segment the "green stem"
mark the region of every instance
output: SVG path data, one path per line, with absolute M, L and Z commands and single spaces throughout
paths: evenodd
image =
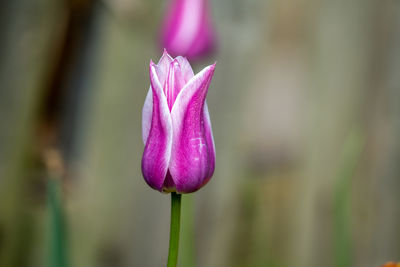
M 171 214 L 170 233 L 169 250 L 167 267 L 176 267 L 177 265 L 179 246 L 180 221 L 181 201 L 181 194 L 178 194 L 172 191 L 171 196 Z
M 52 267 L 67 267 L 66 254 L 65 233 L 64 216 L 62 207 L 61 194 L 61 182 L 60 177 L 51 177 L 48 179 L 47 190 L 47 199 L 49 207 L 50 217 L 50 224 L 49 228 L 51 232 L 50 231 L 49 254 L 49 260 L 48 264 Z
M 194 206 L 194 194 L 185 194 L 185 200 L 182 204 L 181 211 L 182 214 L 181 219 L 181 230 L 182 234 L 180 238 L 180 246 L 181 246 L 179 254 L 180 254 L 179 265 L 186 267 L 196 267 L 195 246 L 195 241 L 194 243 L 195 237 Z

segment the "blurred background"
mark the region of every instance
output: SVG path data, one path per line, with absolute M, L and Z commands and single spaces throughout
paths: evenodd
M 195 72 L 217 61 L 216 71 L 208 95 L 208 104 L 212 121 L 217 154 L 216 170 L 210 183 L 194 194 L 183 196 L 180 266 L 241 267 L 378 266 L 389 260 L 400 261 L 400 2 L 395 0 L 210 0 L 209 10 L 217 41 L 216 52 L 192 64 Z M 1 2 L 0 10 L 0 267 L 24 266 L 87 267 L 164 266 L 167 258 L 169 227 L 170 197 L 149 188 L 141 177 L 140 164 L 143 147 L 141 136 L 141 110 L 149 86 L 148 67 L 150 58 L 157 62 L 162 53 L 158 40 L 160 30 L 169 2 L 165 0 L 21 0 Z

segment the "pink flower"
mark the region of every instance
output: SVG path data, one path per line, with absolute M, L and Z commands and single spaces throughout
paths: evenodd
M 162 34 L 162 45 L 172 54 L 185 56 L 190 59 L 194 59 L 202 56 L 210 52 L 214 47 L 215 40 L 213 31 L 211 25 L 207 0 L 171 0 L 172 2 L 170 6 L 164 22 Z
M 188 193 L 196 191 L 207 183 L 213 174 L 215 166 L 215 148 L 213 139 L 210 119 L 207 106 L 205 101 L 207 93 L 215 68 L 215 64 L 208 66 L 195 75 L 188 61 L 184 57 L 171 58 L 165 50 L 163 55 L 157 65 L 150 61 L 150 86 L 143 109 L 142 120 L 142 133 L 145 146 L 142 161 L 142 171 L 145 181 L 153 188 L 162 192 Z

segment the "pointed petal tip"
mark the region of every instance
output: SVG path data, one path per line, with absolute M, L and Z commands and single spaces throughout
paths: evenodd
M 150 59 L 149 70 L 150 76 L 151 78 L 154 74 L 152 73 L 157 71 L 156 70 L 157 64 L 156 64 L 151 60 Z
M 217 62 L 216 60 L 215 63 L 212 64 L 207 66 L 208 67 L 203 68 L 205 69 L 214 71 L 213 70 L 215 69 Z
M 173 59 L 169 53 L 168 52 L 166 48 L 163 48 L 163 53 L 161 57 L 161 58 L 166 57 L 170 58 L 172 60 Z
M 216 62 L 214 64 L 210 65 L 203 69 L 205 70 L 202 71 L 205 71 L 212 75 L 213 75 L 213 74 L 215 70 Z

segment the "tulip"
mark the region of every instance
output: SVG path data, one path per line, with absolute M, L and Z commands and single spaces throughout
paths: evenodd
M 183 57 L 179 56 L 174 59 L 165 51 L 157 65 L 150 61 L 150 87 L 144 104 L 142 116 L 142 135 L 145 146 L 142 161 L 142 172 L 145 180 L 149 186 L 161 192 L 191 193 L 204 186 L 210 179 L 215 169 L 215 150 L 209 114 L 205 99 L 215 68 L 215 64 L 208 66 L 195 75 L 188 61 Z
M 207 0 L 171 0 L 172 2 L 170 6 L 164 22 L 161 39 L 162 45 L 164 47 L 172 54 L 185 56 L 192 60 L 202 56 L 212 51 L 214 47 L 215 40 L 210 19 Z

